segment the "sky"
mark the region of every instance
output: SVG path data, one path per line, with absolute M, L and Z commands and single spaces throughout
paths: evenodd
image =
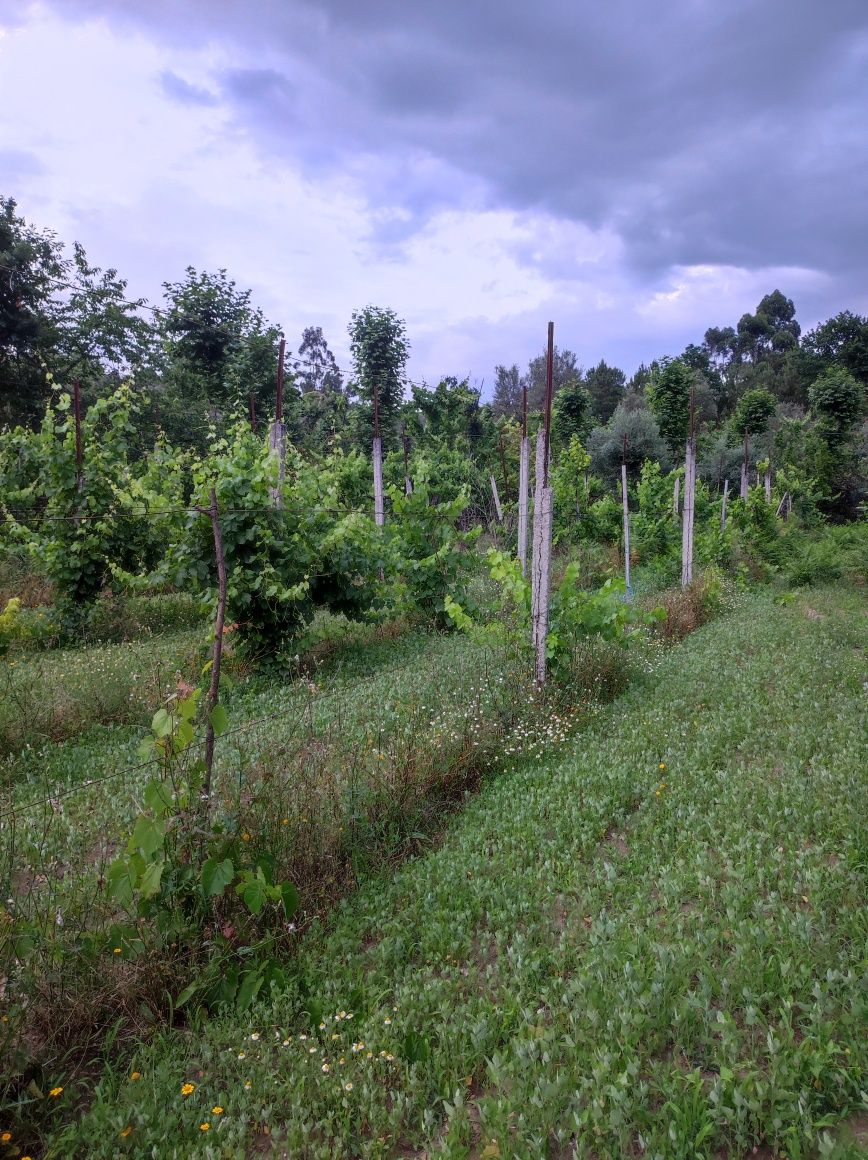
M 349 367 L 347 325 L 353 310 L 368 304 L 392 308 L 407 322 L 411 378 L 436 383 L 443 374 L 466 375 L 489 396 L 497 364 L 525 363 L 543 350 L 549 318 L 559 346 L 574 350 L 586 368 L 604 359 L 631 373 L 642 363 L 700 341 L 708 326 L 733 325 L 775 287 L 794 299 L 803 330 L 845 308 L 868 314 L 868 157 L 868 2 L 860 0 L 534 0 L 132 0 L 0 0 L 0 193 L 14 197 L 24 218 L 83 244 L 92 263 L 118 268 L 133 295 L 160 302 L 163 282 L 180 280 L 186 267 L 226 270 L 297 348 L 303 327 L 320 324 L 342 367 Z

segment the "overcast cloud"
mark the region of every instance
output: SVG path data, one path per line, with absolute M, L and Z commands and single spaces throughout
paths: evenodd
M 502 0 L 497 5 L 466 0 L 259 0 L 250 4 L 209 0 L 57 0 L 31 6 L 0 0 L 0 191 L 14 195 L 27 217 L 84 243 L 92 260 L 119 267 L 134 293 L 159 298 L 161 281 L 177 279 L 186 265 L 228 268 L 296 344 L 304 325 L 320 324 L 345 365 L 348 314 L 365 303 L 391 306 L 407 319 L 415 378 L 469 373 L 490 387 L 495 362 L 525 362 L 543 346 L 547 318 L 555 319 L 557 339 L 589 365 L 604 357 L 626 369 L 699 340 L 707 326 L 732 324 L 775 286 L 794 298 L 804 327 L 845 308 L 868 313 L 865 125 L 868 112 L 868 7 L 863 0 L 609 0 L 605 5 L 563 0 Z

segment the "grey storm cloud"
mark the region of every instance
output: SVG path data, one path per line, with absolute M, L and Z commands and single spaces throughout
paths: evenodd
M 159 79 L 163 92 L 171 98 L 183 104 L 209 107 L 219 104 L 218 97 L 206 89 L 192 84 L 171 70 L 164 70 L 160 75 Z
M 864 127 L 868 106 L 868 6 L 864 0 L 730 0 L 660 0 L 653 5 L 627 0 L 592 5 L 568 0 L 506 0 L 496 5 L 449 0 L 408 4 L 403 0 L 263 0 L 259 3 L 152 0 L 56 0 L 60 15 L 98 16 L 142 29 L 173 47 L 231 46 L 238 63 L 210 78 L 214 93 L 262 147 L 295 158 L 311 171 L 350 170 L 367 158 L 366 181 L 371 195 L 403 208 L 407 214 L 380 227 L 384 246 L 399 242 L 424 225 L 428 213 L 473 191 L 478 203 L 518 210 L 537 210 L 618 233 L 625 245 L 625 259 L 649 279 L 676 264 L 792 265 L 851 275 L 868 257 L 864 212 L 868 190 Z M 163 88 L 181 101 L 209 101 L 212 94 L 169 72 Z M 427 176 L 402 179 L 408 157 L 431 161 Z
M 0 148 L 0 182 L 9 183 L 10 187 L 25 177 L 38 176 L 44 171 L 44 165 L 38 156 L 31 152 L 25 150 Z

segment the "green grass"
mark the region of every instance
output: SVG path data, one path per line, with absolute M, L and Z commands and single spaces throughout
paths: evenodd
M 868 743 L 865 736 L 865 598 L 860 592 L 838 588 L 813 591 L 787 608 L 758 596 L 686 640 L 573 741 L 539 762 L 520 759 L 467 805 L 439 848 L 365 887 L 300 941 L 294 984 L 242 1018 L 228 1017 L 157 1036 L 122 1070 L 107 1071 L 84 1118 L 63 1126 L 77 1093 L 69 1088 L 51 1103 L 56 1125 L 48 1156 L 242 1157 L 262 1153 L 299 1157 L 444 1155 L 454 1157 L 738 1157 L 765 1143 L 789 1157 L 858 1155 L 854 1146 L 834 1145 L 833 1125 L 866 1104 L 868 1061 L 866 970 L 868 866 Z

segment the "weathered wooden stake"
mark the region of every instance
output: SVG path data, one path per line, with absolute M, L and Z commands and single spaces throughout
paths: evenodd
M 729 480 L 727 477 L 724 481 L 720 523 L 721 534 L 725 531 L 727 514 L 727 503 L 729 487 Z
M 210 490 L 210 505 L 208 512 L 211 520 L 218 577 L 218 600 L 212 661 L 210 686 L 208 697 L 208 718 L 206 726 L 204 764 L 205 768 L 203 786 L 204 795 L 207 801 L 211 791 L 215 736 L 213 721 L 213 713 L 219 701 L 219 689 L 227 593 L 227 578 L 223 545 L 217 504 L 216 489 L 212 486 Z
M 521 565 L 522 575 L 526 577 L 527 569 L 527 536 L 528 514 L 529 458 L 529 448 L 527 432 L 527 388 L 524 384 L 522 392 L 522 431 L 520 447 L 519 473 L 518 520 L 518 558 Z
M 503 513 L 500 499 L 496 480 L 494 475 L 490 473 L 490 483 L 495 509 L 497 519 L 499 523 L 503 523 Z

